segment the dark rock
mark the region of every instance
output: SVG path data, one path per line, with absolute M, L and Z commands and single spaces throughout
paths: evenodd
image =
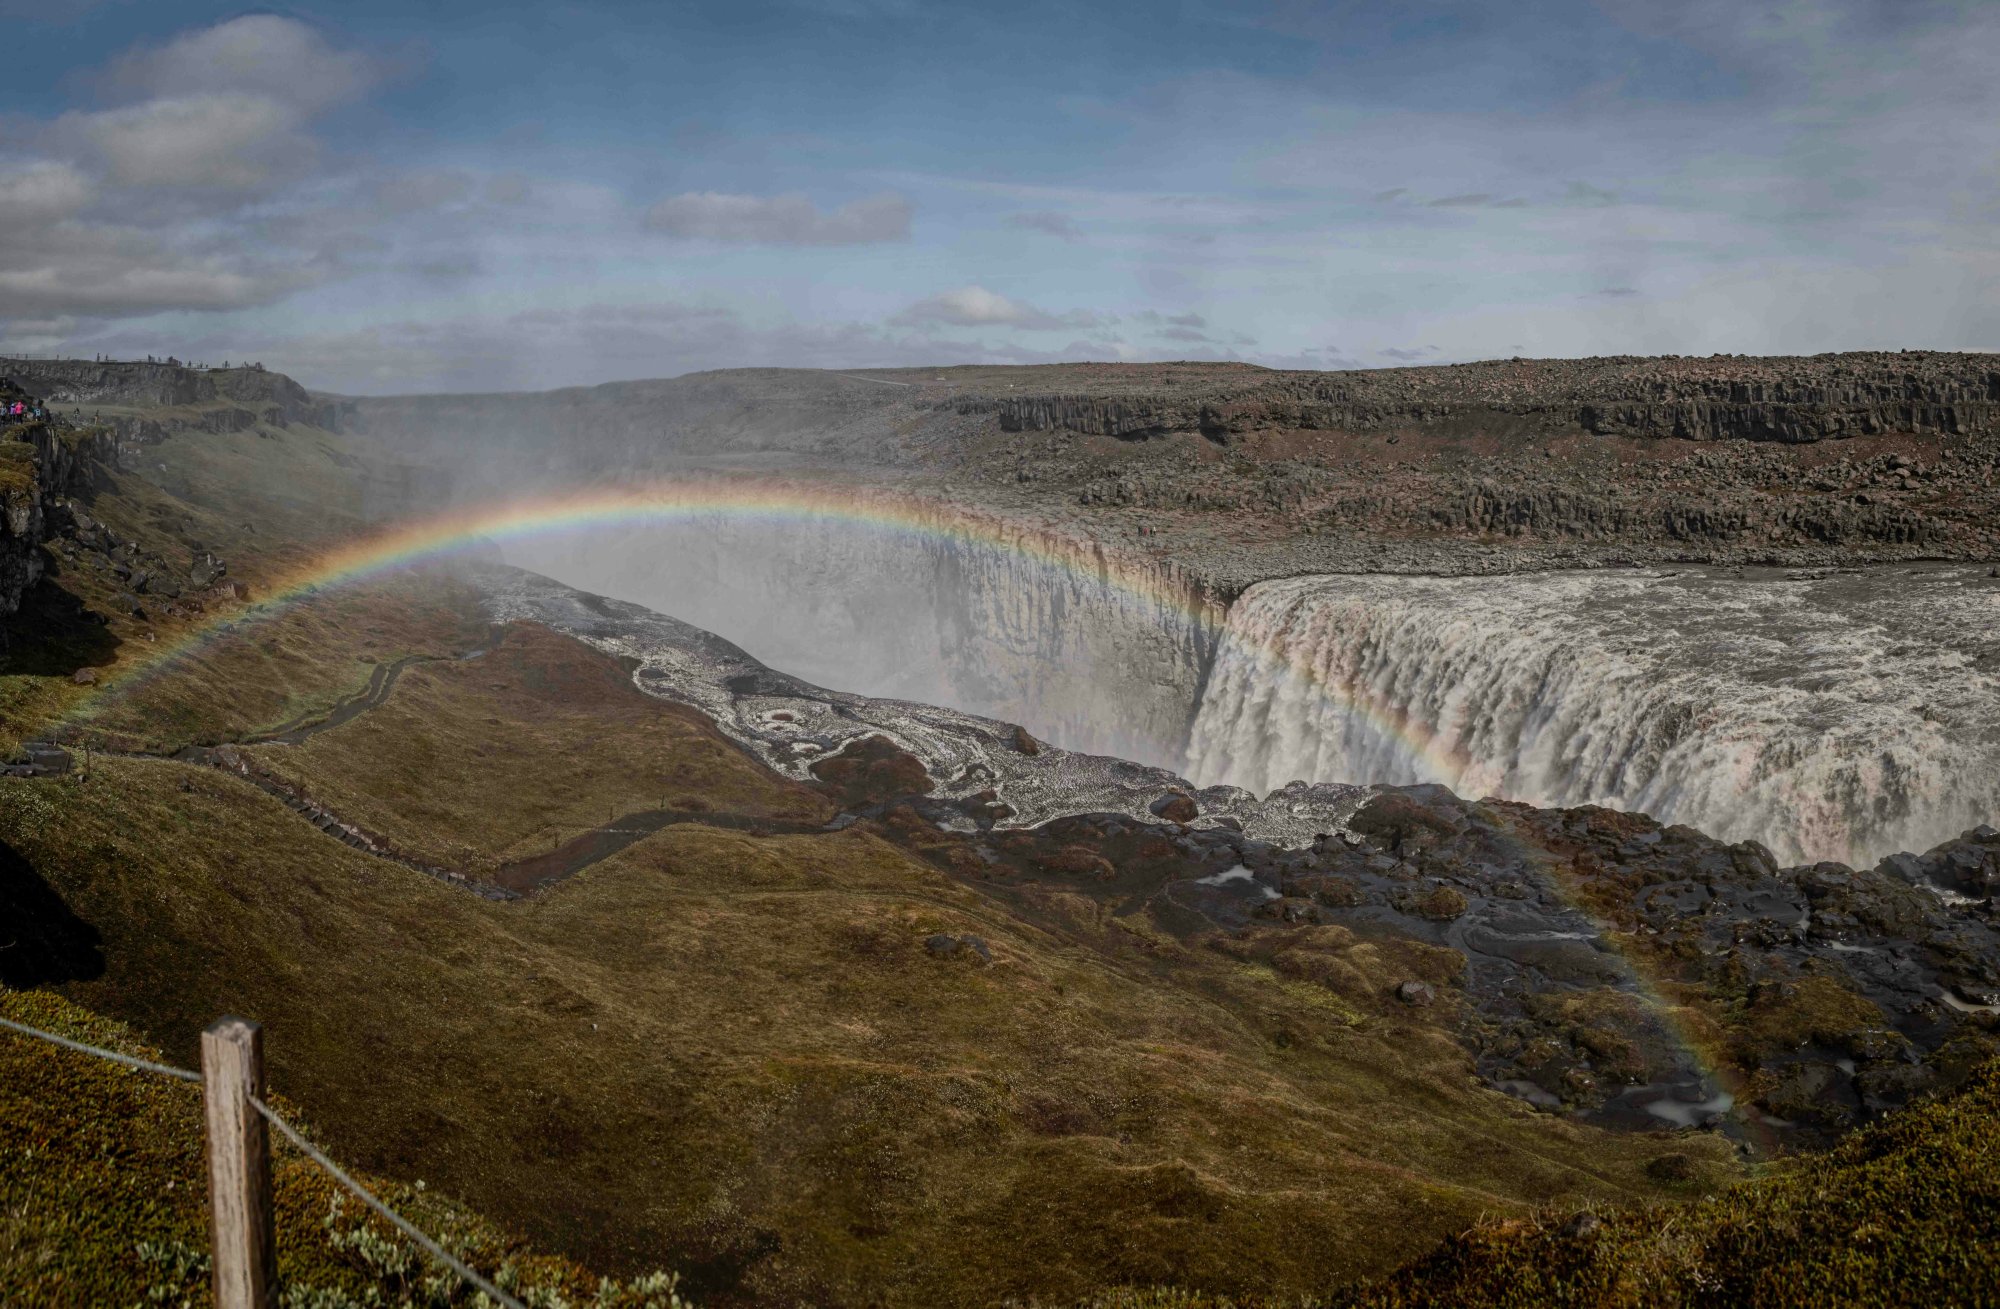
M 1349 828 L 1390 852 L 1406 856 L 1447 840 L 1462 829 L 1463 823 L 1445 807 L 1426 804 L 1414 791 L 1385 791 L 1371 798 L 1349 822 Z
M 204 589 L 211 586 L 223 577 L 227 570 L 225 563 L 211 553 L 203 552 L 197 556 L 189 574 L 190 584 L 197 589 Z
M 989 963 L 992 957 L 990 948 L 983 938 L 973 935 L 960 936 L 940 933 L 927 937 L 924 942 L 925 951 L 936 959 L 970 958 L 981 964 Z
M 1171 792 L 1153 802 L 1149 809 L 1152 813 L 1170 822 L 1184 824 L 1192 822 L 1200 813 L 1198 804 L 1192 797 L 1183 792 Z
M 82 686 L 95 685 L 99 679 L 98 670 L 88 667 L 76 669 L 71 678 L 74 684 Z
M 1602 1220 L 1592 1213 L 1585 1211 L 1575 1215 L 1565 1222 L 1559 1230 L 1559 1234 L 1566 1239 L 1577 1240 L 1594 1238 L 1603 1227 Z
M 1429 1006 L 1436 1000 L 1436 991 L 1430 984 L 1416 980 L 1408 980 L 1401 983 L 1396 990 L 1396 996 L 1403 1003 L 1413 1006 Z

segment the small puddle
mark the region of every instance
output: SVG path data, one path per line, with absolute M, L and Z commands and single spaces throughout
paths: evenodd
M 1940 999 L 1949 1007 L 1961 1013 L 1977 1015 L 2000 1015 L 2000 1005 L 1977 1004 L 1963 1000 L 1947 989 L 1941 992 Z
M 1239 864 L 1222 872 L 1194 880 L 1197 885 L 1219 888 L 1239 883 L 1253 883 L 1267 901 L 1282 898 L 1279 892 L 1258 882 L 1254 873 L 1246 866 Z
M 1641 1101 L 1634 1095 L 1631 1100 L 1650 1114 L 1680 1127 L 1696 1127 L 1713 1115 L 1728 1113 L 1734 1104 L 1733 1095 L 1719 1090 L 1707 1099 L 1695 1101 L 1683 1100 L 1680 1096 L 1694 1092 L 1690 1088 L 1674 1087 L 1664 1089 L 1657 1098 L 1650 1101 Z

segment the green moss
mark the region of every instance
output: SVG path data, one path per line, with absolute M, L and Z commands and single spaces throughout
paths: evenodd
M 0 438 L 0 497 L 34 494 L 37 484 L 37 467 L 34 448 L 30 443 L 9 438 Z

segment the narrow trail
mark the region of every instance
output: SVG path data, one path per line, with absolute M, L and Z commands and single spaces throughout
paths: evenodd
M 329 710 L 304 713 L 274 728 L 215 745 L 185 747 L 172 753 L 93 748 L 90 756 L 169 763 L 228 772 L 272 796 L 324 834 L 366 854 L 392 862 L 489 900 L 513 901 L 554 885 L 621 851 L 646 836 L 676 825 L 693 824 L 763 835 L 796 835 L 828 830 L 823 825 L 692 810 L 654 809 L 620 815 L 563 841 L 547 853 L 506 862 L 487 878 L 422 860 L 313 799 L 298 788 L 263 769 L 241 751 L 247 746 L 296 745 L 351 722 L 386 703 L 405 669 L 418 664 L 469 661 L 487 655 L 503 634 L 496 626 L 483 644 L 458 655 L 409 655 L 374 668 L 364 689 L 337 701 Z M 10 767 L 5 776 L 33 778 L 69 774 L 76 764 L 71 750 L 53 741 L 33 741 L 24 746 L 31 762 Z

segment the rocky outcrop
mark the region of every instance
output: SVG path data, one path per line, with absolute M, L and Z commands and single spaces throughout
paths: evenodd
M 0 429 L 0 617 L 17 611 L 27 590 L 41 577 L 44 567 L 43 543 L 59 523 L 64 498 L 83 488 L 98 461 L 115 459 L 115 446 L 109 437 L 99 432 L 73 428 L 51 419 L 14 423 Z M 7 403 L 31 399 L 16 388 L 0 382 L 0 398 Z
M 76 360 L 12 360 L 7 367 L 17 382 L 58 406 L 187 407 L 225 406 L 209 413 L 175 420 L 174 427 L 213 432 L 244 430 L 260 421 L 278 427 L 298 422 L 327 428 L 338 421 L 338 405 L 314 397 L 289 376 L 257 368 L 199 369 L 175 363 L 99 362 Z M 132 419 L 127 422 L 143 440 L 143 424 L 163 421 Z
M 993 414 L 1006 431 L 1064 430 L 1125 438 L 1194 430 L 1223 442 L 1246 432 L 1271 429 L 1366 431 L 1409 429 L 1507 434 L 1581 432 L 1605 435 L 1801 443 L 1891 432 L 1931 432 L 1955 435 L 2000 430 L 2000 356 L 1933 352 L 1869 352 L 1786 358 L 1611 357 L 1576 360 L 1501 360 L 1459 365 L 1327 373 L 1251 373 L 1211 380 L 1201 388 L 1128 388 L 1107 393 L 1012 396 L 959 395 L 950 403 L 962 414 Z

